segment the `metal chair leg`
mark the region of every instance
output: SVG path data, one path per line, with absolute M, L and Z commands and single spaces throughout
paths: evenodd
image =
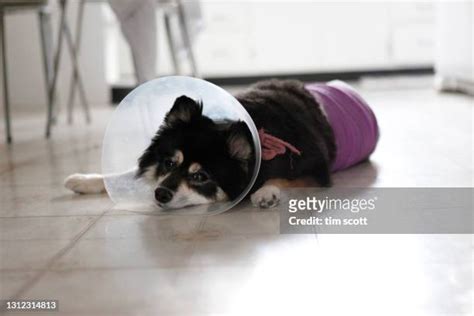
M 47 101 L 47 109 L 55 107 L 54 106 L 49 96 L 49 91 L 53 76 L 53 54 L 52 49 L 53 45 L 52 36 L 52 30 L 51 23 L 50 12 L 48 12 L 48 8 L 45 6 L 40 9 L 38 13 L 39 19 L 39 26 L 41 42 L 41 48 L 43 60 L 44 73 L 45 77 L 45 82 Z
M 65 33 L 67 44 L 68 45 L 71 57 L 73 69 L 73 74 L 77 79 L 77 83 L 79 90 L 79 94 L 82 100 L 82 104 L 84 109 L 86 120 L 88 122 L 90 122 L 90 115 L 89 106 L 86 97 L 82 79 L 79 73 L 79 68 L 77 54 L 76 46 L 73 41 L 72 34 L 69 27 L 66 22 L 63 26 L 63 30 Z
M 74 67 L 70 88 L 70 93 L 69 93 L 67 113 L 68 119 L 68 123 L 71 124 L 73 120 L 73 116 L 72 114 L 74 103 L 75 92 L 76 86 L 80 89 L 80 96 L 82 100 L 82 104 L 84 108 L 86 114 L 86 118 L 87 122 L 90 122 L 90 114 L 87 101 L 85 92 L 84 87 L 80 78 L 78 71 Z M 76 30 L 75 37 L 74 41 L 76 54 L 79 52 L 80 48 L 82 33 L 82 26 L 85 0 L 80 0 L 79 4 L 77 17 L 76 22 Z
M 48 107 L 47 115 L 46 134 L 46 138 L 49 138 L 51 133 L 51 128 L 53 120 L 53 109 L 55 98 L 55 92 L 57 80 L 60 61 L 62 48 L 63 36 L 63 31 L 66 20 L 66 14 L 67 0 L 60 0 L 60 22 L 59 26 L 56 52 L 54 57 L 53 74 L 50 86 L 49 87 L 48 95 L 50 103 Z
M 6 49 L 5 27 L 4 18 L 4 8 L 0 5 L 0 41 L 2 57 L 3 75 L 3 83 L 4 105 L 5 122 L 6 136 L 6 140 L 8 144 L 12 143 L 12 139 L 10 119 L 10 112 L 9 95 L 7 78 L 8 76 L 7 70 Z
M 198 71 L 197 65 L 194 54 L 192 45 L 193 46 L 189 32 L 188 26 L 186 20 L 184 10 L 182 3 L 178 0 L 178 8 L 177 6 L 179 24 L 184 46 L 186 47 L 186 52 L 188 56 L 191 68 L 192 74 L 195 77 L 199 77 L 200 75 Z
M 174 69 L 176 75 L 180 75 L 181 71 L 178 59 L 177 52 L 176 44 L 172 33 L 171 18 L 168 12 L 165 12 L 164 16 L 165 28 L 167 38 L 173 65 Z

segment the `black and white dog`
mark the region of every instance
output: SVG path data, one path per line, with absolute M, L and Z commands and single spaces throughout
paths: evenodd
M 255 158 L 252 139 L 246 124 L 239 122 L 218 123 L 203 115 L 201 102 L 182 95 L 175 100 L 173 107 L 166 116 L 165 121 L 139 159 L 136 176 L 150 180 L 154 183 L 156 203 L 161 207 L 170 209 L 234 199 L 246 188 L 252 175 Z M 304 86 L 303 82 L 270 80 L 258 83 L 236 97 L 250 115 L 258 130 L 263 130 L 274 137 L 298 148 L 298 154 L 288 151 L 269 160 L 263 160 L 256 182 L 251 192 L 251 201 L 256 206 L 265 208 L 278 205 L 281 187 L 314 185 L 327 186 L 331 184 L 330 167 L 335 157 L 336 145 L 333 131 L 320 105 Z M 97 193 L 104 192 L 104 179 L 102 175 L 92 174 L 74 174 L 65 179 L 65 186 L 76 193 Z

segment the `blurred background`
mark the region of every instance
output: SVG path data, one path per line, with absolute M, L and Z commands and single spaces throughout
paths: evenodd
M 128 1 L 128 10 L 134 10 L 144 2 L 153 3 L 156 16 L 151 25 L 137 26 L 155 30 L 155 53 L 147 47 L 139 48 L 154 54 L 155 62 L 148 65 L 145 78 L 175 74 L 197 75 L 221 85 L 244 85 L 269 77 L 294 78 L 310 81 L 335 79 L 356 80 L 364 76 L 425 75 L 436 74 L 436 86 L 433 78 L 416 82 L 441 89 L 473 91 L 472 22 L 473 6 L 471 1 L 430 2 L 426 1 L 409 2 L 311 1 L 198 1 L 186 12 L 188 2 L 146 1 Z M 73 59 L 68 48 L 67 33 L 63 32 L 62 46 L 58 46 L 58 31 L 61 27 L 61 8 L 65 11 L 65 22 L 76 46 L 79 73 L 84 87 L 82 95 L 92 107 L 120 101 L 127 92 L 137 84 L 135 67 L 129 43 L 121 30 L 121 23 L 111 6 L 114 2 L 87 0 L 67 1 L 3 0 L 5 44 L 7 71 L 8 86 L 10 107 L 16 111 L 45 111 L 48 103 L 48 90 L 45 61 L 49 60 L 50 73 L 54 73 L 55 56 L 60 52 L 55 93 L 57 106 L 61 112 L 70 101 Z M 42 34 L 38 17 L 39 12 L 47 13 L 46 51 L 50 55 L 45 59 L 42 53 Z M 175 6 L 184 6 L 184 25 L 190 38 L 190 47 L 184 44 L 179 16 Z M 74 94 L 74 102 L 81 104 L 81 94 Z M 23 6 L 24 2 L 39 3 L 38 6 Z M 124 5 L 122 0 L 115 0 L 117 6 Z

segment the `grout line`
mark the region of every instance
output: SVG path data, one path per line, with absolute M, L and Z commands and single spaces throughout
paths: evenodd
M 93 217 L 100 216 L 104 215 L 103 211 L 102 213 L 92 214 L 81 214 L 61 215 L 41 215 L 35 216 L 35 215 L 15 216 L 0 216 L 0 219 L 27 219 L 46 218 L 51 218 L 62 217 L 66 218 L 73 217 Z
M 89 225 L 87 225 L 85 229 L 80 232 L 64 247 L 57 252 L 47 263 L 43 269 L 39 271 L 37 275 L 36 275 L 29 281 L 24 285 L 13 295 L 12 299 L 19 299 L 25 292 L 36 284 L 49 270 L 52 265 L 53 265 L 75 245 L 87 231 L 89 231 L 104 215 L 108 210 L 106 210 L 101 214 L 96 217 Z

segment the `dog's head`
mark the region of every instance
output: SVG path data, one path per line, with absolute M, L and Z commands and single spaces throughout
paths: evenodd
M 177 98 L 171 110 L 167 113 L 164 123 L 155 136 L 149 146 L 139 159 L 137 176 L 146 178 L 155 184 L 155 198 L 158 205 L 163 208 L 179 208 L 192 205 L 205 204 L 235 199 L 245 189 L 249 181 L 254 161 L 254 154 L 248 127 L 244 122 L 217 123 L 202 114 L 202 103 L 185 96 Z

